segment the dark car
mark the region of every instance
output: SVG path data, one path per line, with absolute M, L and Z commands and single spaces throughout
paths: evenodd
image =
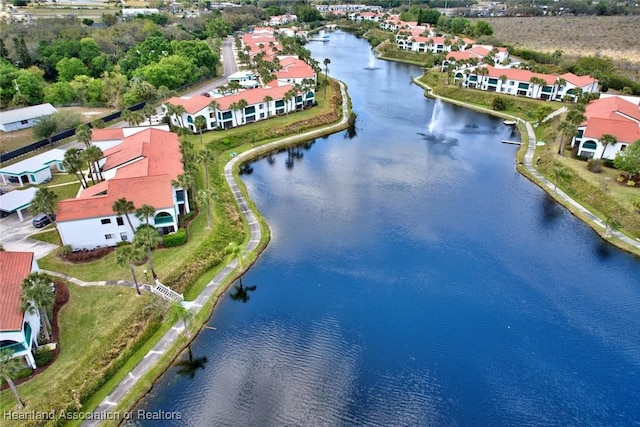
M 32 221 L 32 225 L 36 228 L 41 228 L 46 226 L 50 224 L 51 222 L 50 217 L 45 214 L 41 213 L 34 217 Z M 55 222 L 55 214 L 53 214 L 52 217 Z

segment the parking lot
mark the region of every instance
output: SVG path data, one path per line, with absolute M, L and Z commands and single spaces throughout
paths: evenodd
M 52 244 L 30 239 L 27 237 L 39 231 L 31 224 L 32 215 L 27 213 L 23 222 L 19 222 L 19 219 L 16 213 L 13 213 L 8 216 L 0 219 L 0 243 L 6 251 L 34 252 L 36 259 L 42 258 L 58 247 Z

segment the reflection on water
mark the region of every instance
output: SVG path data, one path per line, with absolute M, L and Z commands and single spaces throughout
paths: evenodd
M 165 374 L 139 408 L 182 412 L 181 425 L 277 426 L 288 425 L 634 425 L 638 419 L 640 356 L 640 262 L 604 244 L 600 238 L 513 169 L 516 147 L 500 143 L 514 131 L 496 119 L 446 104 L 440 106 L 441 129 L 427 130 L 435 106 L 418 88 L 405 86 L 410 75 L 419 72 L 418 68 L 379 61 L 380 71 L 364 72 L 368 51 L 365 42 L 336 31 L 330 43 L 312 44 L 315 59 L 331 58 L 332 74 L 346 81 L 358 118 L 358 134 L 346 139 L 342 132 L 309 145 L 272 153 L 250 165 L 254 172 L 242 176 L 250 195 L 269 222 L 271 240 L 267 249 L 242 279 L 252 286 L 259 283 L 260 293 L 236 284 L 228 291 L 246 304 L 223 298 L 209 324 L 216 330 L 203 329 L 193 344 L 194 354 L 206 356 L 209 362 L 190 379 L 177 376 L 175 366 Z M 143 425 L 167 425 L 167 421 L 147 421 Z

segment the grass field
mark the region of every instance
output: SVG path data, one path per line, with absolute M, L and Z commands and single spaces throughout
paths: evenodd
M 541 17 L 482 18 L 494 28 L 494 36 L 506 43 L 513 46 L 551 53 L 557 50 L 561 50 L 564 56 L 574 58 L 584 56 L 605 56 L 614 60 L 620 72 L 636 80 L 640 80 L 640 37 L 638 37 L 638 28 L 640 28 L 640 16 L 584 16 L 578 17 L 551 16 Z

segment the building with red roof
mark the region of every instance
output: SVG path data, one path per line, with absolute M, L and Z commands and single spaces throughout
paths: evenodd
M 577 146 L 577 155 L 584 158 L 608 159 L 613 160 L 617 154 L 631 144 L 640 140 L 640 99 L 636 99 L 639 103 L 634 103 L 621 97 L 611 96 L 605 98 L 594 100 L 587 105 L 585 112 L 586 120 L 578 126 L 576 135 L 572 141 L 572 146 Z M 614 136 L 616 143 L 604 145 L 602 141 L 604 135 Z
M 565 79 L 566 74 L 562 76 L 539 73 L 524 69 L 512 68 L 499 68 L 487 65 L 476 66 L 465 69 L 459 69 L 455 72 L 454 79 L 461 82 L 462 87 L 473 88 L 493 92 L 545 100 L 561 100 L 567 97 L 574 96 L 576 86 Z M 598 93 L 597 81 L 589 78 L 587 84 L 579 89 L 584 93 Z M 582 80 L 587 83 L 587 78 Z M 581 81 L 575 80 L 578 84 Z
M 216 98 L 211 98 L 200 95 L 189 97 L 174 97 L 167 100 L 162 107 L 169 115 L 173 125 L 187 128 L 195 134 L 198 130 L 195 124 L 196 118 L 202 115 L 206 120 L 206 127 L 202 130 L 227 129 L 253 122 L 266 119 L 273 116 L 285 114 L 311 106 L 315 101 L 315 95 L 311 87 L 297 92 L 293 84 L 285 84 L 278 86 L 274 84 L 273 87 L 262 87 L 238 91 L 233 94 Z M 174 112 L 175 106 L 181 106 L 185 111 L 179 114 Z M 243 99 L 247 105 L 241 107 Z M 214 100 L 216 105 L 211 105 Z
M 124 138 L 122 143 L 109 149 L 104 152 L 105 157 L 100 163 L 105 181 L 84 189 L 77 198 L 63 200 L 58 203 L 57 223 L 62 242 L 71 246 L 75 249 L 91 249 L 102 246 L 114 246 L 120 241 L 132 241 L 135 229 L 147 221 L 129 213 L 130 226 L 128 220 L 116 214 L 112 208 L 114 202 L 122 198 L 133 202 L 136 209 L 149 204 L 157 210 L 148 220 L 149 224 L 155 226 L 162 235 L 177 231 L 180 216 L 190 211 L 186 189 L 174 183 L 183 172 L 179 140 L 175 133 L 155 128 L 150 128 Z
M 34 354 L 38 344 L 37 338 L 40 332 L 40 317 L 37 309 L 32 313 L 21 311 L 21 301 L 22 283 L 31 272 L 39 270 L 33 252 L 18 252 L 0 251 L 0 350 L 8 349 L 12 351 L 14 358 L 24 358 L 32 368 L 36 368 Z

